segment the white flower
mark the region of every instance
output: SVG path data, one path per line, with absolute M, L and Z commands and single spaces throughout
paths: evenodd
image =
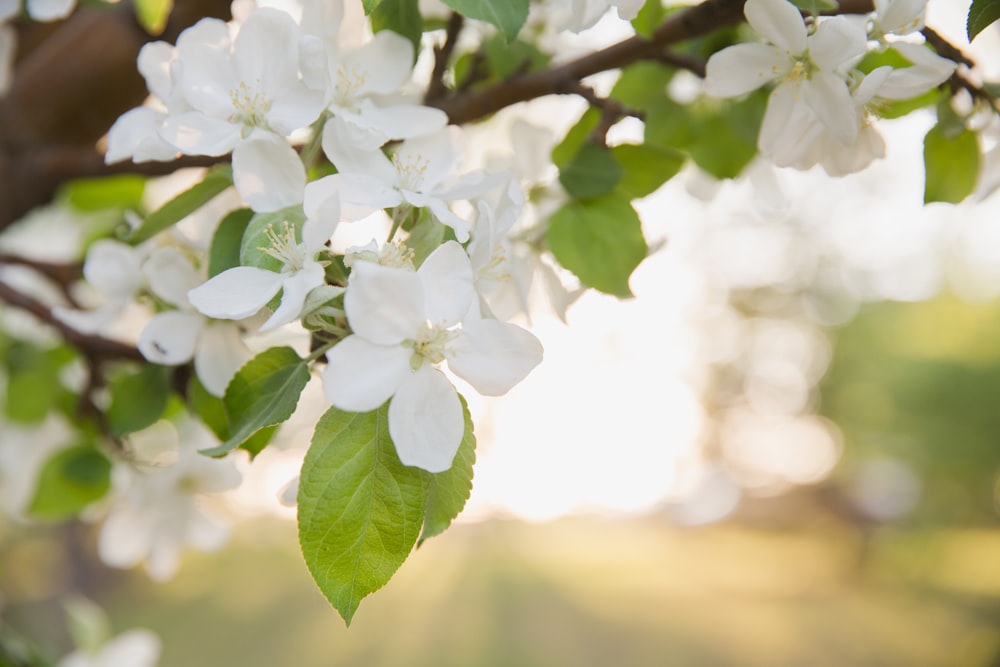
M 877 90 L 876 95 L 881 98 L 891 100 L 903 100 L 912 98 L 922 94 L 946 81 L 955 71 L 957 63 L 938 55 L 925 45 L 902 42 L 895 42 L 892 48 L 912 64 L 908 67 L 894 69 Z
M 154 250 L 142 267 L 151 291 L 162 300 L 176 308 L 155 314 L 139 336 L 137 347 L 146 359 L 154 363 L 166 365 L 178 365 L 194 360 L 195 371 L 205 388 L 213 395 L 222 396 L 230 380 L 252 354 L 241 339 L 239 328 L 231 322 L 210 322 L 193 308 L 186 295 L 202 281 L 201 275 L 186 255 L 177 248 L 168 246 Z
M 188 292 L 188 300 L 201 314 L 218 319 L 243 319 L 256 313 L 281 291 L 280 305 L 259 330 L 267 331 L 296 320 L 300 315 L 309 292 L 325 283 L 325 263 L 316 260 L 316 255 L 330 238 L 339 221 L 339 214 L 328 208 L 329 218 L 307 220 L 302 229 L 302 243 L 297 241 L 294 226 L 286 222 L 281 229 L 270 228 L 268 234 L 271 245 L 263 250 L 283 263 L 278 272 L 250 266 L 242 266 L 228 269 Z
M 134 629 L 123 633 L 104 644 L 98 651 L 91 653 L 81 650 L 76 651 L 66 656 L 58 663 L 58 667 L 154 667 L 159 657 L 161 646 L 160 640 L 156 634 L 146 629 Z
M 882 40 L 884 36 L 890 34 L 902 36 L 921 30 L 924 25 L 924 17 L 927 0 L 875 0 L 875 11 L 869 33 L 873 39 Z
M 93 243 L 88 249 L 83 268 L 84 279 L 103 297 L 103 305 L 91 310 L 80 310 L 64 307 L 53 307 L 53 313 L 57 318 L 79 331 L 87 333 L 97 333 L 116 320 L 144 287 L 145 281 L 141 267 L 148 251 L 145 247 L 135 247 L 110 239 L 102 239 Z
M 855 141 L 858 129 L 848 84 L 841 70 L 866 52 L 866 36 L 863 28 L 843 17 L 836 17 L 820 22 L 814 34 L 809 35 L 799 9 L 785 0 L 747 0 L 745 14 L 750 25 L 771 44 L 736 44 L 715 54 L 708 60 L 704 92 L 716 97 L 734 97 L 750 92 L 771 81 L 778 83 L 770 98 L 766 113 L 784 117 L 792 116 L 795 106 L 806 105 L 839 140 L 848 143 Z M 780 150 L 762 130 L 759 142 L 760 150 L 768 155 Z
M 142 468 L 120 464 L 113 469 L 113 481 L 116 497 L 101 527 L 98 539 L 98 553 L 103 562 L 111 567 L 128 568 L 143 562 L 150 577 L 159 581 L 169 579 L 178 568 L 183 547 L 188 545 L 207 552 L 221 547 L 229 535 L 227 526 L 204 512 L 198 504 L 198 495 L 222 492 L 237 487 L 242 479 L 231 458 L 215 459 L 197 453 L 199 446 L 212 446 L 212 437 L 199 425 L 192 421 L 184 422 L 182 434 L 169 422 L 161 420 L 146 430 L 130 435 L 130 445 L 136 450 L 154 450 L 177 457 L 173 462 L 163 466 L 162 456 Z
M 542 347 L 533 335 L 517 326 L 493 320 L 468 317 L 475 298 L 472 270 L 467 254 L 454 240 L 437 248 L 416 272 L 364 262 L 354 264 L 345 298 L 345 310 L 353 333 L 327 352 L 328 364 L 323 375 L 325 391 L 333 405 L 344 410 L 363 412 L 375 410 L 389 399 L 389 433 L 402 463 L 438 473 L 449 468 L 460 444 L 465 426 L 457 391 L 436 365 L 447 360 L 449 369 L 484 395 L 502 395 L 519 382 L 542 360 Z
M 317 119 L 322 108 L 322 97 L 319 92 L 308 89 L 298 76 L 298 27 L 287 13 L 264 7 L 252 13 L 231 45 L 220 37 L 224 23 L 215 19 L 203 19 L 195 26 L 202 30 L 204 22 L 215 23 L 211 40 L 188 40 L 178 43 L 179 89 L 192 111 L 171 116 L 165 120 L 161 135 L 185 154 L 219 156 L 229 152 L 257 129 L 285 136 L 309 125 Z
M 349 131 L 335 118 L 324 127 L 323 149 L 339 173 L 307 184 L 305 191 L 304 209 L 311 218 L 329 197 L 338 196 L 347 216 L 353 218 L 361 217 L 381 208 L 391 208 L 406 204 L 419 208 L 426 208 L 441 222 L 454 230 L 456 238 L 463 243 L 469 240 L 471 225 L 451 211 L 445 202 L 477 195 L 489 189 L 493 182 L 479 171 L 455 177 L 459 154 L 459 129 L 452 126 L 433 134 L 403 141 L 389 159 L 381 151 L 359 149 L 340 139 L 342 134 Z

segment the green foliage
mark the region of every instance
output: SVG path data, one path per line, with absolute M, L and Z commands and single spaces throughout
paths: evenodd
M 588 108 L 574 126 L 570 128 L 563 140 L 553 148 L 551 155 L 554 164 L 561 169 L 571 161 L 579 152 L 582 147 L 587 141 L 600 122 L 600 112 L 593 108 Z
M 507 41 L 504 37 L 496 36 L 484 41 L 481 46 L 481 52 L 485 55 L 491 74 L 489 81 L 496 82 L 516 74 L 540 70 L 548 64 L 549 56 L 541 51 L 534 45 L 521 40 Z
M 580 148 L 574 157 L 560 168 L 559 180 L 570 195 L 579 199 L 589 199 L 610 193 L 622 178 L 623 170 L 609 147 L 587 140 Z
M 409 39 L 413 46 L 414 60 L 420 49 L 420 42 L 424 27 L 423 18 L 419 10 L 418 0 L 379 0 L 370 11 L 373 30 L 377 32 L 383 30 L 391 30 Z
M 173 0 L 135 0 L 135 5 L 136 15 L 140 23 L 150 35 L 157 36 L 163 32 L 170 14 L 173 8 Z
M 350 413 L 331 408 L 318 422 L 311 445 L 302 467 L 298 496 L 298 526 L 300 543 L 306 564 L 321 591 L 349 625 L 361 600 L 384 585 L 400 566 L 414 546 L 423 524 L 428 488 L 427 474 L 420 469 L 404 466 L 398 459 L 388 433 L 388 407 L 384 406 L 374 412 Z
M 970 42 L 981 32 L 990 25 L 1000 19 L 1000 0 L 973 0 L 970 6 L 967 18 L 967 34 Z
M 415 266 L 419 267 L 430 253 L 443 243 L 447 227 L 438 221 L 432 216 L 425 214 L 423 210 L 417 222 L 410 231 L 405 243 L 414 253 L 413 261 Z
M 122 174 L 101 178 L 79 179 L 71 181 L 61 188 L 59 194 L 69 205 L 81 212 L 96 212 L 111 209 L 128 209 L 135 210 L 141 207 L 146 181 L 146 177 L 129 174 Z
M 648 61 L 642 61 L 625 67 L 609 96 L 634 110 L 647 111 L 666 97 L 667 87 L 674 75 L 674 70 L 659 63 Z
M 273 212 L 254 214 L 245 228 L 240 247 L 240 264 L 264 269 L 272 271 L 280 271 L 283 263 L 265 250 L 272 248 L 272 242 L 268 237 L 269 229 L 280 236 L 284 233 L 286 223 L 294 227 L 297 241 L 301 241 L 301 229 L 306 217 L 301 206 L 297 205 Z
M 924 203 L 937 202 L 959 203 L 974 191 L 977 180 L 980 164 L 978 134 L 963 127 L 939 122 L 927 134 L 924 139 L 925 184 Z
M 27 423 L 40 423 L 52 409 L 59 408 L 63 402 L 70 398 L 69 392 L 63 388 L 59 378 L 62 369 L 75 356 L 68 347 L 58 347 L 44 350 L 21 341 L 13 341 L 7 349 L 4 359 L 7 375 L 7 384 L 5 393 L 4 416 L 12 422 Z
M 169 391 L 169 373 L 166 367 L 148 364 L 131 373 L 125 373 L 117 377 L 110 383 L 111 403 L 106 413 L 106 419 L 112 435 L 120 436 L 147 428 L 156 422 L 163 414 L 167 406 Z
M 826 11 L 834 11 L 838 9 L 839 5 L 835 0 L 790 0 L 795 6 L 804 12 L 813 16 L 817 16 Z
M 619 297 L 632 297 L 628 282 L 629 276 L 648 253 L 648 247 L 642 233 L 639 217 L 626 197 L 618 194 L 610 194 L 600 198 L 570 202 L 551 217 L 547 238 L 549 248 L 560 264 L 577 275 L 585 285 Z
M 631 199 L 644 197 L 656 191 L 660 186 L 679 172 L 686 161 L 684 154 L 676 150 L 645 144 L 621 144 L 613 148 L 614 156 L 625 172 L 617 187 L 619 191 Z
M 241 445 L 260 430 L 286 421 L 294 411 L 301 393 L 310 378 L 308 366 L 290 347 L 274 347 L 264 351 L 245 364 L 232 379 L 227 387 L 223 401 L 229 422 L 229 438 L 219 446 L 202 450 L 205 455 L 220 456 Z
M 444 4 L 468 18 L 489 22 L 498 28 L 508 41 L 513 41 L 528 18 L 529 0 L 443 0 Z
M 666 16 L 667 12 L 666 8 L 662 5 L 662 0 L 647 0 L 631 23 L 637 34 L 647 38 L 651 37 L 654 31 L 663 21 Z
M 175 197 L 145 218 L 141 225 L 130 233 L 127 239 L 131 244 L 139 244 L 175 224 L 204 205 L 233 184 L 231 166 L 224 164 L 211 168 L 205 175 L 203 180 Z
M 382 0 L 362 0 L 364 12 L 367 15 L 371 14 L 371 12 L 381 4 Z
M 213 432 L 220 441 L 227 441 L 230 437 L 230 418 L 227 413 L 224 401 L 208 392 L 199 380 L 193 373 L 188 384 L 186 394 L 188 406 L 193 413 Z M 253 457 L 262 451 L 270 441 L 277 429 L 276 425 L 264 428 L 258 431 L 241 444 L 240 448 L 246 450 Z
M 450 469 L 439 473 L 428 474 L 429 482 L 423 528 L 419 539 L 418 546 L 428 539 L 444 532 L 461 511 L 471 494 L 476 443 L 471 416 L 464 398 L 460 394 L 465 424 L 465 433 Z
M 208 267 L 208 276 L 213 277 L 226 270 L 240 265 L 240 257 L 243 237 L 250 221 L 254 215 L 252 209 L 245 208 L 232 211 L 221 220 L 213 236 L 210 248 Z
M 110 487 L 111 462 L 90 444 L 82 444 L 59 452 L 45 463 L 39 475 L 37 487 L 28 512 L 37 519 L 59 521 L 71 518 L 86 506 L 104 496 Z

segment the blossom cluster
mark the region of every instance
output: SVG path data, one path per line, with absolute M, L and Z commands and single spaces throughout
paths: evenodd
M 869 165 L 872 160 L 884 156 L 885 144 L 873 123 L 882 104 L 917 97 L 950 78 L 957 64 L 936 54 L 924 43 L 919 31 L 923 27 L 926 0 L 876 0 L 874 13 L 865 17 L 834 16 L 806 19 L 795 5 L 787 0 L 748 0 L 744 8 L 748 23 L 767 43 L 745 43 L 731 46 L 713 55 L 708 61 L 704 90 L 710 95 L 723 98 L 740 96 L 774 82 L 758 139 L 759 150 L 780 166 L 793 166 L 804 169 L 820 164 L 833 177 L 855 172 Z M 908 66 L 881 65 L 866 72 L 860 67 L 866 56 L 893 50 Z

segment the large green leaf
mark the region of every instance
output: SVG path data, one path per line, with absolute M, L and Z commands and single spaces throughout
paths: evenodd
M 110 486 L 111 463 L 91 445 L 79 445 L 59 452 L 46 462 L 39 473 L 36 490 L 28 512 L 36 518 L 48 520 L 63 520 L 72 517 L 87 505 L 103 497 Z
M 529 0 L 443 0 L 444 4 L 466 17 L 488 22 L 496 26 L 505 36 L 509 41 L 513 41 L 528 18 Z
M 648 247 L 642 233 L 640 219 L 626 196 L 615 193 L 599 198 L 569 203 L 551 217 L 547 236 L 548 246 L 559 263 L 578 276 L 584 284 L 606 293 L 622 297 L 632 296 L 628 283 L 629 276 L 647 254 Z
M 925 184 L 924 203 L 941 202 L 958 203 L 974 191 L 978 177 L 980 164 L 980 153 L 977 133 L 950 124 L 939 124 L 928 132 L 924 140 Z
M 405 466 L 399 461 L 388 432 L 388 407 L 384 406 L 374 412 L 350 413 L 331 408 L 318 422 L 310 448 L 303 463 L 298 494 L 298 526 L 301 549 L 308 568 L 320 589 L 349 625 L 361 600 L 385 584 L 408 556 L 420 532 L 428 489 L 428 474 L 420 469 Z
M 967 18 L 967 32 L 970 42 L 982 31 L 1000 18 L 1000 0 L 974 0 L 970 6 Z
M 246 363 L 233 378 L 227 387 L 223 400 L 229 419 L 229 438 L 217 447 L 201 450 L 205 455 L 220 456 L 241 445 L 260 430 L 286 421 L 294 411 L 301 393 L 308 382 L 310 376 L 307 363 L 290 347 L 277 347 L 267 349 Z
M 559 180 L 569 194 L 577 199 L 588 199 L 604 195 L 612 191 L 622 177 L 624 171 L 609 148 L 603 145 L 588 140 L 580 148 L 576 155 L 567 163 L 560 168 Z
M 660 186 L 679 172 L 686 160 L 684 154 L 679 151 L 647 144 L 621 144 L 613 148 L 614 156 L 624 171 L 623 177 L 618 184 L 618 190 L 632 199 L 646 196 L 656 191 Z
M 107 424 L 112 434 L 119 436 L 141 430 L 153 424 L 163 415 L 169 394 L 169 370 L 163 366 L 147 365 L 132 373 L 124 375 L 111 381 L 111 403 L 106 413 Z
M 132 244 L 139 244 L 175 224 L 204 205 L 233 184 L 231 166 L 223 164 L 215 166 L 206 173 L 203 180 L 189 189 L 181 193 L 145 218 L 141 225 L 135 229 L 127 239 Z
M 462 402 L 465 425 L 465 432 L 451 467 L 447 470 L 436 474 L 429 474 L 430 484 L 428 492 L 424 524 L 419 543 L 444 532 L 463 509 L 471 493 L 476 442 L 473 423 L 465 399 L 459 395 Z

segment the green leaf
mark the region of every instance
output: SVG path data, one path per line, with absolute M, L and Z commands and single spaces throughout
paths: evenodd
M 600 122 L 600 114 L 595 108 L 588 108 L 577 123 L 569 130 L 563 140 L 553 148 L 551 155 L 554 164 L 561 169 L 573 159 L 588 140 L 591 134 Z
M 150 35 L 157 36 L 162 33 L 166 25 L 167 20 L 173 8 L 173 0 L 135 0 L 136 15 L 140 23 Z
M 427 496 L 425 517 L 422 532 L 419 539 L 418 546 L 428 539 L 444 532 L 463 509 L 471 494 L 476 443 L 473 422 L 464 397 L 459 395 L 462 404 L 465 423 L 465 432 L 451 467 L 447 470 L 439 473 L 429 474 L 430 484 Z
M 370 15 L 373 10 L 383 1 L 381 0 L 362 0 L 363 7 L 365 15 Z
M 384 30 L 391 30 L 409 39 L 413 46 L 413 54 L 414 60 L 420 51 L 420 43 L 423 32 L 423 18 L 419 8 L 419 0 L 380 0 L 370 13 L 373 30 L 377 32 Z
M 134 230 L 127 239 L 129 243 L 138 244 L 175 224 L 201 207 L 232 185 L 232 168 L 228 165 L 224 164 L 215 166 L 206 173 L 202 181 L 173 198 L 156 211 L 147 216 L 140 226 Z
M 672 149 L 646 144 L 621 144 L 613 148 L 614 156 L 623 169 L 623 177 L 618 184 L 618 190 L 631 199 L 644 197 L 656 191 L 660 186 L 679 172 L 683 166 L 686 159 L 683 153 Z
M 243 238 L 247 227 L 254 214 L 251 209 L 245 208 L 232 211 L 222 219 L 217 227 L 212 239 L 209 256 L 208 271 L 209 277 L 213 277 L 226 270 L 240 265 L 240 257 Z
M 639 217 L 626 198 L 618 194 L 611 194 L 600 198 L 571 202 L 551 216 L 547 239 L 549 248 L 560 264 L 577 275 L 584 284 L 606 293 L 622 297 L 632 296 L 628 283 L 629 276 L 648 253 L 648 247 L 642 233 Z
M 508 41 L 513 41 L 528 18 L 529 0 L 443 0 L 444 4 L 468 18 L 489 22 L 498 28 L 505 36 Z
M 51 410 L 63 407 L 64 402 L 74 403 L 70 394 L 62 385 L 59 378 L 61 369 L 76 356 L 69 348 L 59 347 L 43 350 L 23 342 L 15 342 L 10 347 L 4 360 L 7 371 L 7 381 L 4 406 L 4 414 L 10 421 L 24 423 L 37 423 L 43 420 Z
M 674 75 L 674 70 L 662 64 L 650 61 L 641 61 L 624 68 L 610 95 L 614 99 L 633 109 L 640 110 L 647 110 L 661 100 L 666 99 L 666 89 Z
M 575 156 L 566 164 L 560 168 L 559 180 L 570 195 L 579 199 L 588 199 L 601 196 L 612 191 L 622 177 L 623 170 L 610 149 L 603 145 L 590 141 L 583 144 Z
M 662 5 L 662 0 L 647 0 L 637 15 L 631 22 L 632 25 L 638 35 L 644 37 L 648 38 L 652 37 L 654 30 L 662 23 L 666 16 L 667 12 L 666 8 Z
M 924 140 L 925 184 L 924 203 L 937 202 L 958 203 L 972 193 L 977 181 L 980 165 L 980 154 L 978 136 L 975 132 L 963 128 L 956 134 L 950 125 L 943 125 L 939 123 L 928 132 Z
M 973 0 L 968 12 L 967 21 L 967 32 L 970 42 L 982 31 L 1000 18 L 1000 0 Z
M 286 421 L 294 411 L 301 393 L 310 378 L 308 366 L 290 347 L 268 348 L 245 364 L 228 384 L 223 400 L 229 419 L 229 438 L 219 446 L 203 450 L 202 453 L 211 456 L 220 456 L 239 446 L 260 430 Z
M 331 408 L 318 422 L 310 448 L 303 463 L 298 494 L 298 526 L 301 549 L 308 568 L 321 591 L 349 625 L 361 600 L 384 585 L 408 556 L 421 530 L 428 487 L 428 473 L 417 468 L 404 466 L 399 460 L 388 432 L 388 407 L 366 413 L 350 413 Z
M 301 206 L 297 205 L 273 212 L 254 214 L 245 228 L 241 243 L 239 259 L 241 264 L 245 266 L 251 266 L 277 272 L 283 268 L 283 263 L 265 250 L 272 248 L 272 242 L 268 235 L 272 232 L 281 235 L 285 233 L 286 224 L 294 227 L 297 241 L 301 241 L 301 229 L 306 217 Z
M 192 374 L 188 384 L 186 396 L 189 407 L 216 436 L 221 441 L 228 440 L 230 436 L 229 419 L 223 400 L 209 393 L 196 375 Z M 249 452 L 252 458 L 259 454 L 270 441 L 277 430 L 276 425 L 259 430 L 239 447 Z
M 790 0 L 793 4 L 802 11 L 807 13 L 813 16 L 817 16 L 823 12 L 837 10 L 839 6 L 837 2 L 833 0 Z
M 110 487 L 111 463 L 91 445 L 79 445 L 62 451 L 50 458 L 41 469 L 35 494 L 29 508 L 29 513 L 39 519 L 59 521 L 72 517 L 87 505 L 103 497 Z
M 407 237 L 406 244 L 414 253 L 413 262 L 415 267 L 419 267 L 432 252 L 444 242 L 446 227 L 432 216 L 421 214 L 420 218 Z
M 535 45 L 519 40 L 509 41 L 500 36 L 496 36 L 483 42 L 480 48 L 482 53 L 486 54 L 486 61 L 495 80 L 502 80 L 518 73 L 525 73 L 539 70 L 545 67 L 549 61 L 549 56 L 541 51 Z
M 141 205 L 146 182 L 146 177 L 128 174 L 122 174 L 101 178 L 77 179 L 68 183 L 60 189 L 60 195 L 72 207 L 83 212 L 93 212 L 111 209 L 138 209 Z
M 108 427 L 113 435 L 120 436 L 147 428 L 159 419 L 167 406 L 169 387 L 168 368 L 151 364 L 142 367 L 136 372 L 121 376 L 113 380 L 110 386 L 111 392 L 111 403 L 106 413 Z

